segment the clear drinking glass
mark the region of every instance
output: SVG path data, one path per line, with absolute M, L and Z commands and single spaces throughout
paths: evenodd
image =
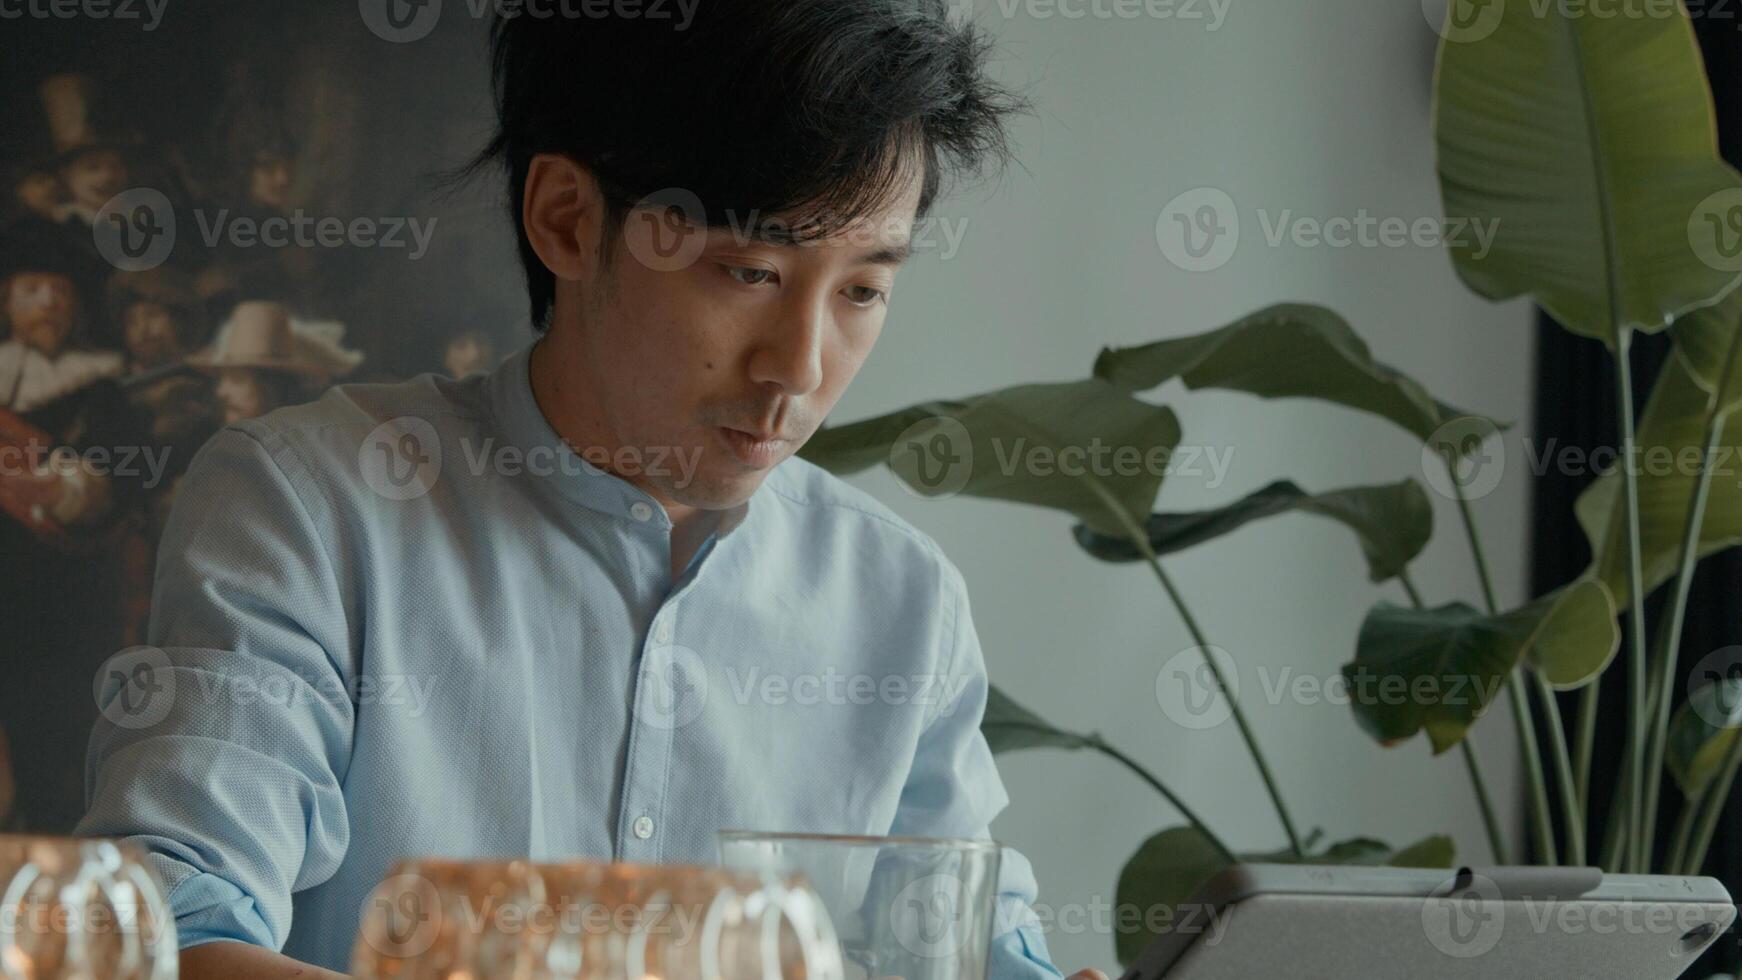
M 351 967 L 356 977 L 404 980 L 771 980 L 843 980 L 838 945 L 820 900 L 801 880 L 714 868 L 576 862 L 556 864 L 422 860 L 398 864 L 368 900 Z
M 907 980 L 985 980 L 993 931 L 1001 846 L 991 840 L 852 836 L 725 831 L 718 834 L 722 865 L 782 875 L 803 874 L 821 899 L 837 929 L 849 980 L 897 977 Z
M 178 968 L 176 935 L 159 880 L 136 849 L 112 841 L 0 835 L 0 977 L 4 980 L 175 980 Z

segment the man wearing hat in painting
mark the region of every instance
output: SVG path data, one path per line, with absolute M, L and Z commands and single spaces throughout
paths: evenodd
M 363 353 L 342 347 L 343 325 L 329 321 L 305 321 L 292 317 L 282 303 L 249 301 L 238 304 L 210 347 L 191 358 L 188 363 L 216 377 L 216 395 L 228 423 L 254 418 L 283 406 L 308 400 L 327 384 L 353 371 L 362 361 Z
M 0 257 L 0 396 L 0 407 L 21 414 L 29 413 L 100 378 L 122 374 L 124 360 L 119 351 L 96 349 L 88 345 L 91 317 L 98 311 L 89 298 L 88 282 L 82 279 L 80 258 L 63 244 L 52 239 L 40 242 L 12 241 Z

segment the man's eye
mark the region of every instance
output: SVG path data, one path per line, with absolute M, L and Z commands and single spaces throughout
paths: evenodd
M 885 300 L 886 296 L 883 291 L 869 286 L 855 285 L 847 288 L 844 293 L 850 302 L 858 306 L 871 306 Z
M 756 286 L 772 281 L 776 278 L 776 273 L 768 269 L 753 267 L 735 267 L 727 266 L 726 270 L 728 275 L 741 284 L 749 286 Z

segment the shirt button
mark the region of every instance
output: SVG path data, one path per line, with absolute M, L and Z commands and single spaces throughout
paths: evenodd
M 645 840 L 651 838 L 654 832 L 654 821 L 649 817 L 644 815 L 637 818 L 632 825 L 632 830 L 636 837 Z
M 657 642 L 662 643 L 667 643 L 671 640 L 672 634 L 672 629 L 669 619 L 660 619 L 656 625 L 654 634 Z
M 650 505 L 643 501 L 635 501 L 630 508 L 630 513 L 633 518 L 638 521 L 644 522 L 650 519 L 652 515 L 652 509 Z

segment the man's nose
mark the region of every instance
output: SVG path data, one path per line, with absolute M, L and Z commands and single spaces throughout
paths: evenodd
M 751 359 L 750 368 L 753 380 L 779 387 L 784 395 L 801 396 L 815 391 L 822 384 L 824 344 L 831 322 L 825 298 L 796 296 L 784 305 Z

